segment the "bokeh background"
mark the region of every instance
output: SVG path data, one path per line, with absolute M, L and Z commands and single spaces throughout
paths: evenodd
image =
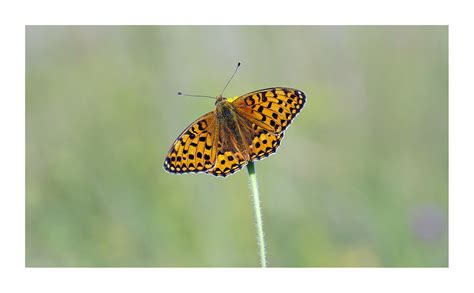
M 241 70 L 226 91 L 228 97 L 271 86 L 290 86 L 304 91 L 308 97 L 306 106 L 288 130 L 277 154 L 257 164 L 268 252 L 269 265 L 280 267 L 448 267 L 448 28 L 444 26 L 363 26 L 346 27 L 304 26 L 153 26 L 107 27 L 27 26 L 26 31 L 26 266 L 33 267 L 247 267 L 258 266 L 255 230 L 246 169 L 224 179 L 202 174 L 177 176 L 166 173 L 162 167 L 165 155 L 176 136 L 197 117 L 214 109 L 213 100 L 176 96 L 178 90 L 195 94 L 218 95 L 238 62 L 242 62 Z

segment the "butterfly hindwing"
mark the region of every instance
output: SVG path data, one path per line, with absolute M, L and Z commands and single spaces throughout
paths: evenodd
M 250 147 L 250 160 L 259 160 L 268 156 L 276 152 L 284 136 L 284 133 L 276 134 L 271 133 L 263 130 L 257 132 L 253 139 L 252 144 Z
M 306 101 L 306 97 L 304 93 L 296 89 L 280 87 L 264 89 L 249 93 L 239 97 L 232 103 L 240 114 L 259 126 L 268 131 L 274 133 L 282 133 L 290 124 L 303 107 Z
M 234 151 L 229 150 L 227 151 L 219 151 L 217 157 L 216 162 L 213 169 L 206 172 L 207 173 L 216 176 L 226 177 L 227 175 L 232 174 L 239 170 L 248 163 L 240 152 L 234 150 Z
M 255 131 L 251 144 L 248 146 L 247 150 L 249 154 L 249 161 L 259 160 L 267 157 L 276 152 L 284 135 L 283 133 L 278 134 L 274 134 L 254 125 Z M 246 165 L 248 162 L 238 150 L 219 150 L 217 156 L 216 162 L 213 168 L 205 173 L 207 173 L 216 176 L 225 177 L 236 172 Z
M 195 121 L 186 129 L 180 134 L 171 147 L 166 157 L 164 165 L 165 170 L 171 173 L 176 173 L 180 174 L 185 173 L 191 173 L 204 172 L 210 169 L 214 166 L 217 153 L 216 134 L 215 112 L 211 112 L 202 116 Z

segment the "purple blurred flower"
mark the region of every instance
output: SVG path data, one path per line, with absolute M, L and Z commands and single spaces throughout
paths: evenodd
M 447 227 L 446 218 L 442 210 L 438 206 L 430 205 L 421 205 L 416 208 L 411 218 L 411 227 L 414 234 L 419 240 L 426 242 L 433 242 L 438 240 L 442 237 L 444 229 Z

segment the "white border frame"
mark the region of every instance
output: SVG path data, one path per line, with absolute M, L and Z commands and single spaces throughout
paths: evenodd
M 474 288 L 470 280 L 474 251 L 472 227 L 474 194 L 471 182 L 473 175 L 473 113 L 472 72 L 473 67 L 472 9 L 460 1 L 329 1 L 304 4 L 311 1 L 255 1 L 243 0 L 226 2 L 205 0 L 197 1 L 85 1 L 20 1 L 3 5 L 0 30 L 2 38 L 1 55 L 2 102 L 0 118 L 1 148 L 1 226 L 2 236 L 1 247 L 2 279 L 0 292 L 28 291 L 41 292 L 85 292 L 108 291 L 118 292 L 167 290 L 178 291 L 238 292 L 279 290 L 284 291 L 299 291 L 306 288 L 316 292 L 350 291 L 377 292 L 445 292 L 451 290 L 472 292 Z M 446 269 L 208 269 L 39 269 L 25 268 L 25 220 L 24 182 L 25 166 L 25 117 L 24 88 L 25 26 L 35 24 L 325 24 L 419 24 L 449 24 L 449 76 L 450 80 L 449 101 L 450 172 L 449 177 L 449 253 L 450 267 Z

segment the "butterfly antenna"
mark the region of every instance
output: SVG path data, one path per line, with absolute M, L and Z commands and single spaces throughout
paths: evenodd
M 238 62 L 237 66 L 234 72 L 228 81 L 221 93 L 221 97 L 222 95 L 229 84 L 231 80 L 232 80 L 239 68 L 241 64 L 242 63 Z
M 180 92 L 176 93 L 179 95 L 185 96 L 196 97 L 205 97 L 207 98 L 216 99 L 216 97 L 209 96 L 203 95 L 193 95 L 187 94 Z

